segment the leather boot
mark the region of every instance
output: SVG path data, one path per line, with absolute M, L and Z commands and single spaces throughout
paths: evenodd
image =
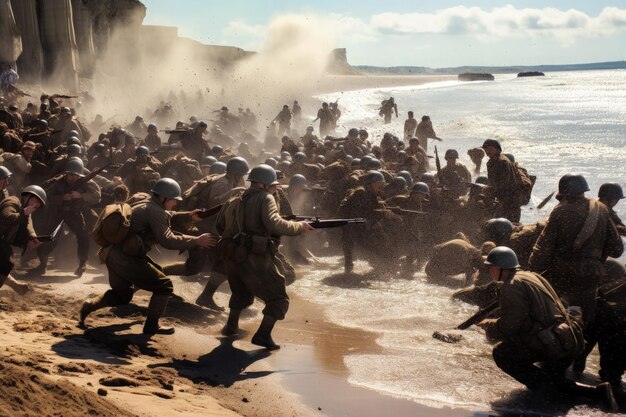
M 225 336 L 233 336 L 238 334 L 239 330 L 238 323 L 241 310 L 231 309 L 225 326 L 221 330 L 221 334 Z
M 145 324 L 144 323 L 143 333 L 147 335 L 152 335 L 159 334 L 170 335 L 175 333 L 175 329 L 172 327 L 159 326 L 159 318 L 147 317 Z
M 276 344 L 271 337 L 271 333 L 275 324 L 277 320 L 273 317 L 266 315 L 264 315 L 262 322 L 259 328 L 251 340 L 251 343 L 260 346 L 264 347 L 269 350 L 275 350 L 280 349 L 280 345 Z
M 216 311 L 224 311 L 224 308 L 216 304 L 213 297 L 219 286 L 225 281 L 221 280 L 217 280 L 210 278 L 202 292 L 195 302 L 196 304 L 210 309 Z
M 86 261 L 80 261 L 80 263 L 76 270 L 75 269 L 74 275 L 80 278 L 84 273 L 86 270 Z

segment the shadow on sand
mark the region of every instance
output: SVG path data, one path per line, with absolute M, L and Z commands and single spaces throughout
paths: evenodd
M 266 358 L 272 354 L 267 349 L 258 349 L 246 351 L 233 346 L 234 338 L 222 337 L 218 339 L 220 344 L 210 352 L 199 357 L 197 361 L 182 359 L 174 359 L 168 363 L 148 365 L 149 368 L 171 368 L 177 371 L 180 376 L 187 378 L 195 383 L 202 382 L 212 386 L 231 387 L 235 382 L 269 376 L 274 371 L 264 371 L 246 372 L 247 368 L 257 361 Z

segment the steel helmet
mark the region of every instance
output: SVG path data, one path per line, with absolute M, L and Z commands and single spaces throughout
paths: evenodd
M 249 172 L 249 167 L 248 163 L 244 158 L 240 157 L 234 157 L 227 162 L 226 169 L 226 173 L 228 173 L 237 176 L 243 176 Z
M 26 187 L 22 190 L 21 196 L 28 195 L 30 195 L 35 197 L 39 199 L 42 204 L 42 206 L 45 206 L 47 201 L 47 195 L 45 191 L 42 187 L 35 185 L 31 185 Z
M 226 164 L 222 162 L 215 162 L 214 164 L 210 166 L 209 173 L 210 174 L 222 174 L 226 173 Z
M 586 180 L 582 175 L 570 173 L 565 175 L 559 180 L 558 189 L 558 197 L 579 194 L 590 190 Z
M 622 187 L 617 183 L 605 183 L 600 186 L 598 193 L 599 199 L 604 200 L 616 199 L 618 200 L 624 198 Z
M 352 162 L 355 158 L 351 155 L 345 155 L 343 159 L 343 160 L 349 164 L 353 163 Z M 360 160 L 359 161 L 360 163 Z
M 153 123 L 150 123 L 147 127 L 148 130 L 157 130 L 157 125 Z
M 366 184 L 366 185 L 378 182 L 385 182 L 385 179 L 382 173 L 378 171 L 374 170 L 369 170 L 361 177 L 364 184 Z
M 367 130 L 363 129 L 362 129 L 360 130 L 359 131 L 359 135 L 365 138 L 368 138 L 369 136 L 369 134 Z
M 361 162 L 362 161 L 358 158 L 355 158 L 350 161 L 351 166 L 355 167 L 360 166 Z
M 76 130 L 70 130 L 67 135 L 69 137 L 73 137 L 73 136 L 78 138 L 80 135 L 78 131 Z
M 499 242 L 503 240 L 508 239 L 513 231 L 513 225 L 508 219 L 504 218 L 494 218 L 487 221 L 484 226 L 484 230 L 487 235 L 489 239 Z
M 252 169 L 249 174 L 247 180 L 251 182 L 255 182 L 263 184 L 269 186 L 278 184 L 277 175 L 275 170 L 271 166 L 264 164 L 260 164 Z
M 448 149 L 445 154 L 444 160 L 445 159 L 459 159 L 459 155 L 457 150 L 453 149 Z
M 368 163 L 372 160 L 372 157 L 368 155 L 366 155 L 360 158 L 360 162 L 362 166 L 367 167 Z
M 427 173 L 422 174 L 421 179 L 420 177 L 421 182 L 428 183 L 432 183 L 436 182 L 434 174 L 430 173 L 427 172 Z
M 211 149 L 211 153 L 212 153 L 219 156 L 219 155 L 223 154 L 224 151 L 222 147 L 218 145 L 214 145 Z
M 367 168 L 370 170 L 377 170 L 382 168 L 382 164 L 381 163 L 378 159 L 374 158 L 371 158 L 369 162 L 367 164 Z
M 80 140 L 77 136 L 71 135 L 71 137 L 70 135 L 66 141 L 66 144 L 69 145 L 74 144 L 81 145 L 81 141 Z
M 107 148 L 104 143 L 96 143 L 94 149 L 96 153 L 99 153 L 103 151 Z
M 300 174 L 294 174 L 290 179 L 289 184 L 289 188 L 301 186 L 304 187 L 308 184 L 306 177 Z
M 429 186 L 426 183 L 422 182 L 418 182 L 413 185 L 413 186 L 411 190 L 411 193 L 419 193 L 424 194 L 428 196 L 430 192 Z
M 66 151 L 67 155 L 75 156 L 77 155 L 81 155 L 82 153 L 82 147 L 79 145 L 73 143 L 72 145 L 67 146 Z
M 67 162 L 64 169 L 64 173 L 69 174 L 77 175 L 80 177 L 84 177 L 84 166 L 83 162 L 80 158 L 76 157 L 70 157 Z
M 509 153 L 504 153 L 503 155 L 508 159 L 509 159 L 511 163 L 515 163 L 515 158 L 513 154 Z
M 322 165 L 326 163 L 325 162 L 326 160 L 324 155 L 316 155 L 315 159 L 315 163 L 322 164 Z
M 519 267 L 518 259 L 516 254 L 512 249 L 505 246 L 498 246 L 490 251 L 484 264 L 490 266 L 496 266 L 501 269 L 514 269 Z
M 308 160 L 308 157 L 302 152 L 298 152 L 293 155 L 293 161 L 296 162 L 304 162 Z
M 409 187 L 411 187 L 413 183 L 413 179 L 411 174 L 407 171 L 406 170 L 402 170 L 397 173 L 397 176 L 404 178 L 406 180 L 408 188 Z
M 407 182 L 402 176 L 398 176 L 394 178 L 393 177 L 392 185 L 400 189 L 401 190 L 406 190 L 407 188 Z
M 9 169 L 4 166 L 0 166 L 0 180 L 3 179 L 10 177 L 12 174 L 12 173 Z
M 140 146 L 136 148 L 135 153 L 136 156 L 149 156 L 150 154 L 150 153 L 149 149 L 145 146 Z
M 163 197 L 167 199 L 173 199 L 181 201 L 182 199 L 181 194 L 182 194 L 180 186 L 174 179 L 168 178 L 160 178 L 156 183 L 151 191 L 153 193 Z
M 278 161 L 274 158 L 267 158 L 264 163 L 265 164 L 270 166 L 276 169 L 278 165 Z
M 487 185 L 488 185 L 488 178 L 485 176 L 478 176 L 475 181 L 476 184 Z
M 495 148 L 500 151 L 502 150 L 500 143 L 497 140 L 493 139 L 488 139 L 486 140 L 485 140 L 482 146 L 482 148 L 484 148 L 490 146 L 494 147 Z
M 207 156 L 205 157 L 204 157 L 201 164 L 199 165 L 204 166 L 211 166 L 218 161 L 217 160 L 215 157 L 211 156 Z
M 348 136 L 350 137 L 354 136 L 358 136 L 359 134 L 359 130 L 356 128 L 351 128 L 350 130 L 349 128 Z

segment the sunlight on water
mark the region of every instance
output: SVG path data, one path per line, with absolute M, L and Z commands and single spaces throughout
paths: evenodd
M 554 200 L 539 212 L 534 206 L 556 188 L 559 177 L 568 172 L 580 172 L 586 176 L 594 196 L 602 182 L 613 181 L 626 186 L 626 173 L 623 168 L 626 157 L 621 150 L 626 143 L 626 127 L 623 123 L 626 113 L 626 71 L 594 71 L 579 73 L 548 73 L 546 77 L 517 79 L 510 76 L 497 77 L 498 81 L 477 83 L 442 82 L 422 86 L 345 92 L 341 94 L 342 123 L 338 135 L 352 127 L 367 127 L 374 142 L 378 142 L 385 131 L 391 131 L 400 137 L 407 110 L 413 110 L 417 119 L 423 114 L 431 115 L 436 133 L 446 141 L 437 144 L 440 154 L 453 147 L 459 151 L 462 162 L 472 166 L 465 150 L 481 145 L 485 138 L 498 138 L 506 152 L 511 152 L 530 173 L 538 176 L 531 203 L 522 210 L 522 222 L 529 223 L 547 218 L 555 204 Z M 434 331 L 448 331 L 475 312 L 475 307 L 449 300 L 454 289 L 428 284 L 423 273 L 410 277 L 396 276 L 353 288 L 325 283 L 325 279 L 341 270 L 342 258 L 325 258 L 315 271 L 305 275 L 291 287 L 300 295 L 325 307 L 329 320 L 340 325 L 368 330 L 379 334 L 377 341 L 384 353 L 351 355 L 346 358 L 351 383 L 434 406 L 448 405 L 478 410 L 488 409 L 490 404 L 522 386 L 498 370 L 491 357 L 491 348 L 481 331 L 474 328 L 461 332 L 464 338 L 459 344 L 447 344 L 431 338 Z M 395 98 L 401 113 L 390 125 L 383 125 L 377 113 L 380 102 L 391 95 Z M 582 416 L 603 414 L 586 406 L 570 410 L 567 415 Z M 589 362 L 588 371 L 597 374 L 597 357 Z M 615 208 L 622 217 L 626 216 L 626 208 L 623 202 Z M 368 267 L 366 263 L 357 262 L 356 271 L 364 272 Z M 318 97 L 324 100 L 336 99 L 337 94 Z M 434 152 L 430 143 L 429 154 Z

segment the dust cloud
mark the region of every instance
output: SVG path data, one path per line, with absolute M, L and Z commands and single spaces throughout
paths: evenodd
M 94 80 L 93 91 L 96 99 L 92 107 L 86 106 L 81 111 L 90 118 L 99 112 L 106 119 L 114 116 L 118 123 L 130 122 L 140 113 L 147 122 L 152 121 L 155 108 L 169 102 L 175 110 L 167 125 L 173 126 L 177 120 L 186 120 L 191 114 L 208 121 L 217 116 L 213 113 L 224 104 L 232 110 L 248 107 L 257 114 L 262 126 L 275 117 L 284 103 L 291 105 L 293 101 L 310 95 L 323 77 L 334 42 L 333 30 L 320 17 L 300 15 L 283 15 L 273 18 L 269 24 L 260 50 L 256 53 L 249 53 L 235 47 L 206 46 L 189 39 L 176 37 L 172 29 L 167 35 L 165 28 L 148 28 L 139 32 L 133 27 L 119 27 L 112 34 L 107 50 L 102 57 Z

